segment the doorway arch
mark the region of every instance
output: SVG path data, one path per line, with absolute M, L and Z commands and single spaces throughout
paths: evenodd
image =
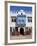
M 20 34 L 23 35 L 24 35 L 24 28 L 20 28 Z

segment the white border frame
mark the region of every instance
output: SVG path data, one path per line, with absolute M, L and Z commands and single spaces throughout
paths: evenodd
M 21 4 L 17 3 L 19 4 L 13 3 L 8 3 L 8 10 L 7 8 L 8 12 L 8 43 L 17 43 L 28 42 L 34 42 L 35 38 L 34 39 L 35 35 L 35 22 L 34 24 L 35 20 L 35 12 L 34 8 L 35 10 L 35 5 L 33 4 Z M 18 40 L 10 40 L 10 30 L 9 32 L 10 28 L 10 21 L 9 23 L 10 19 L 10 5 L 17 6 L 15 5 L 20 6 L 31 6 L 32 8 L 32 39 L 28 39 Z

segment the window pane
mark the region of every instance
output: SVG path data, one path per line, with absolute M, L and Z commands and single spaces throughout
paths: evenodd
M 32 22 L 32 17 L 28 17 L 28 22 Z

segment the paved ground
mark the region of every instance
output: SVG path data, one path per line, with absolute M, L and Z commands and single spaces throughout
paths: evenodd
M 31 39 L 32 37 L 32 35 L 23 35 L 25 36 L 21 35 L 17 36 L 12 36 L 11 34 L 10 39 L 13 40 L 18 39 L 16 40 L 23 39 Z

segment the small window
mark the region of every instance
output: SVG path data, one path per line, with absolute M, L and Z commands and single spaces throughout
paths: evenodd
M 16 22 L 16 19 L 14 18 L 12 18 L 12 22 Z
M 12 21 L 13 23 L 13 18 Z
M 32 17 L 28 17 L 28 22 L 32 22 Z

